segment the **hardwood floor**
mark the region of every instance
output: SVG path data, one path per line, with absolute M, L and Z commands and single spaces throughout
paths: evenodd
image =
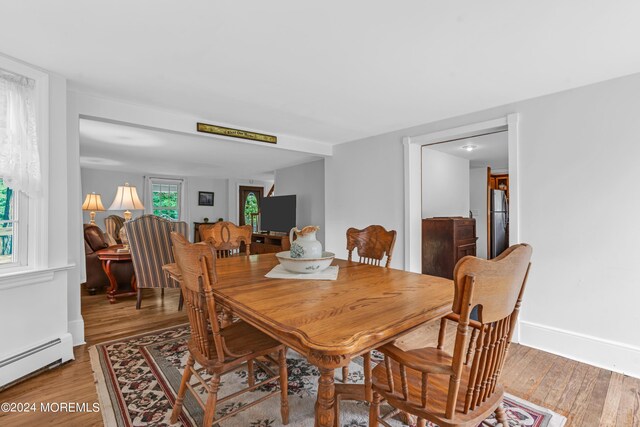
M 569 426 L 607 426 L 616 427 L 640 426 L 640 380 L 587 365 L 524 346 L 512 345 L 503 376 L 508 392 L 567 416 Z M 104 294 L 82 296 L 82 309 L 86 330 L 86 344 L 75 348 L 75 360 L 20 383 L 0 393 L 0 402 L 26 402 L 39 404 L 43 402 L 73 402 L 93 404 L 98 401 L 88 351 L 91 345 L 104 341 L 187 322 L 186 313 L 177 311 L 178 290 L 166 290 L 164 299 L 160 299 L 160 291 L 147 290 L 144 294 L 142 310 L 135 310 L 135 297 L 119 299 L 116 304 L 109 304 Z M 102 426 L 102 416 L 99 412 L 79 413 L 38 413 L 0 413 L 0 425 L 4 427 L 32 425 L 89 426 Z M 402 346 L 430 345 L 436 342 L 438 321 L 400 339 Z M 448 343 L 452 343 L 453 326 L 448 328 Z
M 167 289 L 163 300 L 160 296 L 160 290 L 144 290 L 141 310 L 135 310 L 136 296 L 118 299 L 115 304 L 109 304 L 105 293 L 92 296 L 82 294 L 82 312 L 85 324 L 85 344 L 74 349 L 75 360 L 20 383 L 0 393 L 0 402 L 34 402 L 38 405 L 42 402 L 86 402 L 91 404 L 98 401 L 88 349 L 96 343 L 188 322 L 185 311 L 178 312 L 179 290 Z M 103 426 L 102 416 L 99 412 L 87 413 L 38 413 L 22 413 L 0 414 L 0 426 L 54 425 L 59 426 Z

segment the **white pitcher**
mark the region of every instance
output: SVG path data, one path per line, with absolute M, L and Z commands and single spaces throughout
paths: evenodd
M 316 238 L 316 233 L 320 228 L 317 226 L 308 226 L 300 230 L 295 227 L 290 230 L 290 236 L 291 248 L 290 252 L 291 258 L 318 258 L 322 257 L 322 245 Z M 293 235 L 295 231 L 297 238 L 294 242 L 293 240 Z

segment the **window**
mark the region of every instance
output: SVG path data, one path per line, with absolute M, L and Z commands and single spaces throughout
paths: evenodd
M 151 179 L 152 199 L 152 210 L 153 214 L 170 220 L 180 220 L 181 190 L 182 186 L 180 181 L 174 180 L 161 180 Z
M 17 223 L 15 215 L 13 191 L 5 185 L 0 178 L 0 264 L 7 264 L 16 262 L 14 242 L 16 241 L 15 234 Z
M 28 198 L 18 192 L 14 191 L 10 188 L 0 178 L 0 267 L 17 267 L 26 265 L 28 261 L 26 252 L 28 240 L 26 224 L 28 220 L 26 213 L 28 210 Z
M 37 245 L 38 241 L 46 241 L 47 231 L 46 203 L 48 199 L 47 185 L 42 185 L 48 171 L 45 163 L 41 165 L 40 152 L 47 153 L 48 143 L 48 103 L 49 95 L 48 76 L 44 73 L 4 57 L 0 56 L 0 275 L 43 267 L 47 265 L 47 256 L 46 245 Z

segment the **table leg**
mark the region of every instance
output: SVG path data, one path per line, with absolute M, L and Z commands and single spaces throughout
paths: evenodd
M 113 275 L 111 269 L 111 260 L 103 260 L 102 263 L 103 269 L 108 278 L 110 283 L 110 287 L 107 291 L 107 296 L 111 304 L 116 302 L 115 298 L 115 294 L 117 291 L 117 281 Z
M 316 413 L 315 422 L 315 427 L 334 427 L 335 417 L 335 403 L 336 388 L 334 382 L 335 369 L 348 365 L 351 356 L 350 354 L 336 355 L 329 355 L 322 352 L 311 350 L 307 355 L 308 361 L 319 368 L 320 376 L 318 383 L 318 393 L 315 408 Z
M 318 386 L 318 393 L 316 407 L 316 414 L 315 425 L 318 427 L 334 427 L 334 421 L 335 390 L 334 379 L 334 368 L 323 368 L 319 368 L 320 376 Z

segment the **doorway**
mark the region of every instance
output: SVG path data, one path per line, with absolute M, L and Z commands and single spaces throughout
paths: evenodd
M 239 186 L 239 217 L 238 221 L 239 225 L 251 225 L 255 232 L 258 226 L 257 221 L 257 216 L 260 211 L 260 202 L 263 196 L 264 189 L 261 187 L 245 186 Z
M 407 136 L 403 138 L 405 179 L 404 180 L 405 195 L 404 248 L 405 270 L 415 272 L 421 272 L 422 181 L 422 146 L 439 142 L 472 137 L 489 133 L 507 131 L 508 147 L 509 189 L 509 222 L 510 226 L 509 245 L 519 242 L 519 223 L 518 162 L 518 114 L 514 113 L 500 118 L 421 135 L 413 136 Z
M 487 219 L 487 259 L 492 259 L 500 255 L 509 245 L 509 174 L 506 168 L 498 169 L 487 166 L 487 192 L 488 196 L 487 201 L 488 214 Z
M 473 232 L 474 242 L 466 242 L 468 247 L 474 250 L 464 252 L 484 259 L 494 258 L 508 247 L 508 136 L 506 130 L 476 136 L 433 143 L 422 146 L 422 218 L 447 217 L 462 217 Z

